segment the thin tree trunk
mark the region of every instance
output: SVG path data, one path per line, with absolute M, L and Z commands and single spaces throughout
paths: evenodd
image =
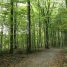
M 30 14 L 30 0 L 28 0 L 27 3 L 28 4 L 27 11 L 28 9 L 27 18 L 27 22 L 28 20 L 27 25 L 27 52 L 30 53 L 31 51 L 31 21 L 30 17 L 31 19 Z
M 11 4 L 10 2 L 11 6 L 11 10 L 10 21 L 10 53 L 13 53 L 13 47 L 14 41 L 13 36 L 14 38 L 13 29 L 13 0 L 11 0 Z
M 48 3 L 47 13 L 46 22 L 46 41 L 45 48 L 49 49 L 47 48 L 49 48 L 49 31 L 48 33 L 49 29 L 48 31 L 48 26 L 50 19 L 49 15 L 50 3 Z M 49 1 L 51 0 L 47 0 Z
M 1 51 L 2 53 L 2 49 L 3 41 L 3 25 L 2 23 L 1 34 L 1 46 L 0 44 Z
M 44 34 L 44 45 L 46 41 L 45 40 L 45 19 L 43 22 Z
M 17 46 L 17 41 L 16 34 L 17 26 L 16 15 L 16 10 L 14 10 L 14 47 L 16 50 Z M 16 6 L 17 8 L 17 4 L 16 2 Z
M 37 30 L 37 48 L 39 51 L 39 30 Z
M 33 32 L 34 36 L 34 45 L 36 51 L 36 42 L 35 31 L 35 23 L 34 25 L 34 34 Z
M 66 9 L 67 7 L 67 0 L 65 0 L 66 2 Z
M 46 41 L 45 48 L 47 48 L 48 50 L 49 46 L 49 39 L 48 28 L 48 24 L 46 20 L 46 34 L 45 32 L 46 36 Z
M 60 47 L 60 41 L 59 32 L 59 28 L 58 30 L 58 47 Z
M 39 46 L 41 46 L 41 26 L 40 15 L 40 5 L 39 0 L 38 0 L 38 4 L 39 10 Z

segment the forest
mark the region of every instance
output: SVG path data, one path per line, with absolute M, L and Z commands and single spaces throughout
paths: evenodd
M 67 67 L 67 0 L 0 0 L 0 67 Z M 53 62 L 51 64 L 49 61 L 49 60 Z M 52 59 L 52 60 L 50 59 L 51 57 Z M 47 60 L 47 64 L 46 62 Z

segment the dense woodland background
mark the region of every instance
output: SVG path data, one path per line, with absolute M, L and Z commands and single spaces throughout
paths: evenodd
M 32 51 L 35 51 L 47 48 L 47 49 L 50 48 L 54 47 L 55 49 L 55 47 L 60 48 L 67 47 L 67 0 L 0 0 L 0 53 L 14 53 L 18 52 L 25 53 L 27 52 L 28 53 Z

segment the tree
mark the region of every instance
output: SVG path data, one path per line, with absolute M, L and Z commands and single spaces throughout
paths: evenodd
M 38 4 L 39 10 L 39 44 L 37 45 L 42 45 L 41 42 L 41 23 L 40 18 L 41 14 L 40 16 L 41 11 L 40 8 L 40 4 L 39 0 L 38 0 Z
M 13 26 L 14 22 L 13 24 L 13 0 L 11 0 L 10 5 L 11 5 L 11 9 L 10 14 L 11 12 L 10 19 L 10 53 L 13 53 L 13 51 L 14 39 L 13 40 L 14 35 L 13 30 L 14 32 Z
M 16 50 L 17 46 L 17 35 L 16 37 L 17 33 L 16 35 L 17 27 L 17 14 L 16 16 L 17 13 L 15 8 L 14 13 L 14 47 Z M 15 5 L 17 8 L 17 3 Z
M 31 22 L 30 9 L 30 0 L 28 0 L 27 3 L 27 11 L 28 9 L 27 18 L 27 52 L 30 53 L 31 51 Z
M 48 2 L 47 10 L 46 17 L 46 22 L 45 20 L 46 26 L 46 34 L 45 32 L 46 36 L 46 41 L 45 48 L 49 48 L 49 36 L 48 29 L 48 25 L 50 21 L 49 13 L 50 7 L 50 0 L 46 1 Z
M 66 9 L 67 7 L 67 0 L 65 0 L 66 4 Z

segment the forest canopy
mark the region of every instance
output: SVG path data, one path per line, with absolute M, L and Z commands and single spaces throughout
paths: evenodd
M 8 49 L 8 52 L 13 53 L 13 52 L 15 49 L 22 51 L 24 50 L 29 52 L 34 50 L 38 50 L 42 48 L 57 47 L 61 47 L 66 46 L 66 35 L 67 31 L 66 33 L 67 27 L 67 14 L 66 16 L 67 12 L 67 0 L 0 0 L 0 52 L 7 51 Z

